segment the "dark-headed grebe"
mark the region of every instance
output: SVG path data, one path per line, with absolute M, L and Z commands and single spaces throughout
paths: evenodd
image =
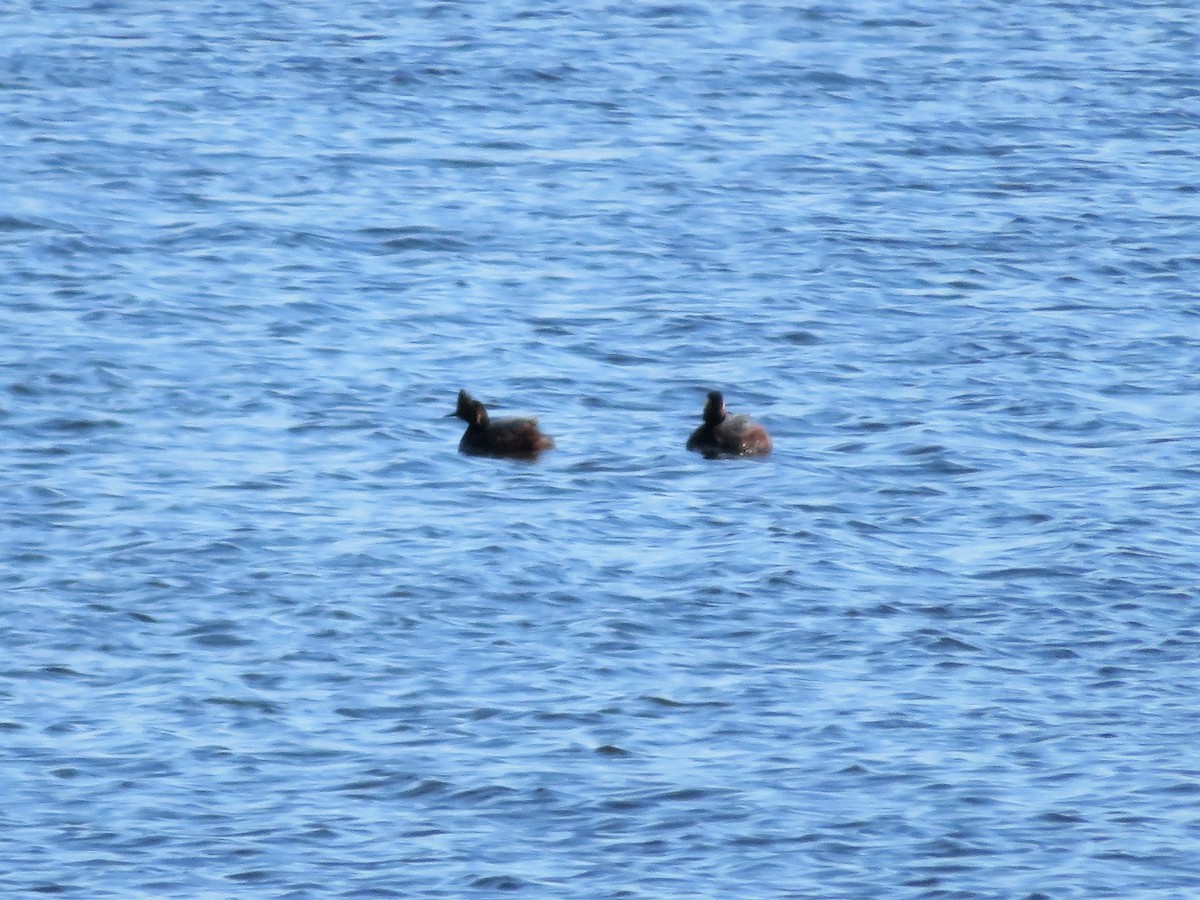
M 526 459 L 534 459 L 543 451 L 555 447 L 554 440 L 539 430 L 536 419 L 522 418 L 510 418 L 490 420 L 485 405 L 460 389 L 456 410 L 446 417 L 458 417 L 467 422 L 467 428 L 459 444 L 460 453 L 472 455 Z
M 718 391 L 710 391 L 703 413 L 703 424 L 693 432 L 687 443 L 687 449 L 700 452 L 708 459 L 735 456 L 764 456 L 772 451 L 771 439 L 763 426 L 753 421 L 746 415 L 728 415 L 722 394 Z

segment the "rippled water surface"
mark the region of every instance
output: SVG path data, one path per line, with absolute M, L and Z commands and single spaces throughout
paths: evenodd
M 1113 898 L 1200 896 L 1200 540 L 1200 28 L 1193 3 L 1169 2 L 550 3 L 57 1 L 12 3 L 0 13 L 0 595 L 0 878 L 7 894 L 94 897 L 454 897 L 503 892 L 545 897 Z M 460 457 L 451 409 L 461 387 L 505 413 L 537 414 L 559 446 L 536 464 Z M 767 461 L 705 461 L 682 447 L 712 387 L 769 427 L 777 450 Z

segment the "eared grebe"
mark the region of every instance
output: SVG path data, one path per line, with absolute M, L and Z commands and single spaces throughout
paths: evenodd
M 460 390 L 455 411 L 447 416 L 461 418 L 467 422 L 467 428 L 459 444 L 460 453 L 472 455 L 526 459 L 535 459 L 542 451 L 555 447 L 554 440 L 539 430 L 536 419 L 524 418 L 510 418 L 490 420 L 484 404 Z
M 746 415 L 727 415 L 723 395 L 718 391 L 710 391 L 703 413 L 704 423 L 693 432 L 687 443 L 687 449 L 701 452 L 707 459 L 736 456 L 764 456 L 771 452 L 772 444 L 768 434 L 763 426 L 753 421 Z

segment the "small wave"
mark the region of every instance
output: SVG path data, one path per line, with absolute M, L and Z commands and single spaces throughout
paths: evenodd
M 0 215 L 0 233 L 5 232 L 13 232 L 44 231 L 53 229 L 55 226 L 30 219 L 25 219 L 10 215 Z
M 109 418 L 90 418 L 82 417 L 76 418 L 64 417 L 47 420 L 42 424 L 48 430 L 64 432 L 87 432 L 100 429 L 121 427 L 123 423 L 118 420 Z

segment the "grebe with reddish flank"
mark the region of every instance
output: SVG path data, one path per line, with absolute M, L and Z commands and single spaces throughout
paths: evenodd
M 765 428 L 746 415 L 728 415 L 722 393 L 718 391 L 710 391 L 707 396 L 707 400 L 703 413 L 703 424 L 693 432 L 687 443 L 687 449 L 696 451 L 711 459 L 738 456 L 765 456 L 772 451 L 772 442 Z

